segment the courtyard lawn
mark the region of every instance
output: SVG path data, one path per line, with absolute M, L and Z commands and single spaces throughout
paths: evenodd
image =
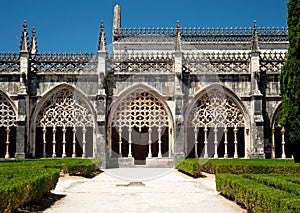
M 246 208 L 251 212 L 300 212 L 300 164 L 295 164 L 293 160 L 272 159 L 187 159 L 182 161 L 178 161 L 176 168 L 180 171 L 195 177 L 202 177 L 202 172 L 206 172 L 216 174 L 216 187 L 219 192 L 226 197 L 237 202 L 237 203 Z
M 41 160 L 33 159 L 35 160 L 5 161 L 0 161 L 0 212 L 9 212 L 23 204 L 31 201 L 39 199 L 45 194 L 55 187 L 59 177 L 60 172 L 68 173 L 72 175 L 81 175 L 86 176 L 90 175 L 98 169 L 101 163 L 101 160 L 73 159 L 39 159 Z

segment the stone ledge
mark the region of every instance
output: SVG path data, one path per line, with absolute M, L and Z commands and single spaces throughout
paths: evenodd
M 174 159 L 175 158 L 146 158 L 146 167 L 155 168 L 173 168 L 175 166 Z
M 126 158 L 119 158 L 118 160 L 119 168 L 133 168 L 134 166 L 134 159 L 133 157 L 130 157 Z

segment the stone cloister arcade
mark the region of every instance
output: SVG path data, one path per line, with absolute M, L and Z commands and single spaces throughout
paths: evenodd
M 247 114 L 244 110 L 245 110 L 233 95 L 230 96 L 228 90 L 219 85 L 214 87 L 205 89 L 198 97 L 194 102 L 186 117 L 188 117 L 186 124 L 187 140 L 187 151 L 193 150 L 189 153 L 189 157 L 202 157 L 206 158 L 210 157 L 219 158 L 230 158 L 247 157 L 250 148 L 249 145 L 249 120 Z
M 32 148 L 35 149 L 35 157 L 70 157 L 74 158 L 79 157 L 94 157 L 93 148 L 95 143 L 94 140 L 94 128 L 95 124 L 94 113 L 89 106 L 88 102 L 82 98 L 82 95 L 70 86 L 62 85 L 47 95 L 45 95 L 45 99 L 38 104 L 39 105 L 33 115 L 32 124 L 32 128 L 34 131 Z
M 97 53 L 39 53 L 37 47 L 37 36 L 34 28 L 29 39 L 26 21 L 23 26 L 20 50 L 18 53 L 0 53 L 0 158 L 50 157 L 67 158 L 102 158 L 104 167 L 130 167 L 140 163 L 152 167 L 160 167 L 173 166 L 176 158 L 198 157 L 204 158 L 292 158 L 285 136 L 287 132 L 279 124 L 281 105 L 279 75 L 286 56 L 288 43 L 287 29 L 257 27 L 256 23 L 247 28 L 183 28 L 178 21 L 175 28 L 125 28 L 121 26 L 120 6 L 115 6 L 111 52 L 107 48 L 104 24 L 101 22 Z

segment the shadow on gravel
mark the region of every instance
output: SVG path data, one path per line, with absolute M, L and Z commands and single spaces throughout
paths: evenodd
M 23 205 L 12 212 L 15 213 L 23 213 L 42 212 L 49 208 L 57 201 L 65 197 L 65 195 L 58 195 L 50 193 L 42 197 L 41 199 L 37 201 L 33 201 Z

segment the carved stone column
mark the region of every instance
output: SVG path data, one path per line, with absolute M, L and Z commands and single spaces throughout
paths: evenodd
M 251 72 L 251 83 L 252 87 L 251 102 L 251 113 L 250 111 L 251 119 L 251 142 L 253 145 L 253 150 L 251 150 L 251 158 L 265 158 L 264 149 L 264 122 L 262 108 L 262 102 L 263 96 L 261 92 L 259 87 L 260 75 L 260 69 L 259 54 L 260 54 L 258 50 L 256 50 L 251 52 L 251 60 L 250 64 Z
M 18 115 L 17 119 L 16 140 L 16 149 L 15 158 L 25 158 L 25 150 L 27 139 L 27 132 L 26 125 L 29 126 L 28 113 L 28 97 L 26 85 L 27 83 L 27 78 L 29 59 L 29 55 L 28 50 L 24 49 L 20 51 L 20 89 L 18 95 Z

